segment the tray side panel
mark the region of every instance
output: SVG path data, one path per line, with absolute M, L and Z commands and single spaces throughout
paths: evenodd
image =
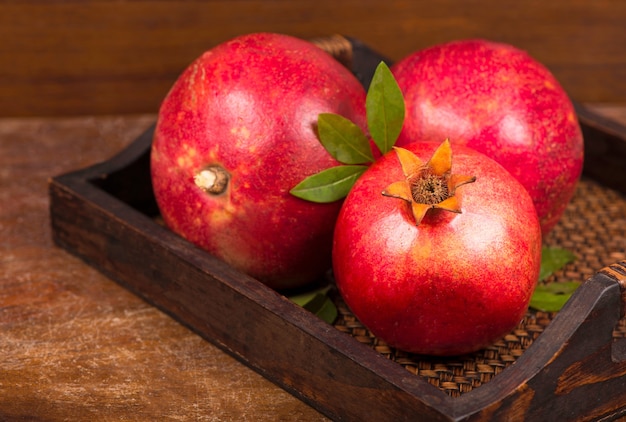
M 188 257 L 188 243 L 179 241 L 155 223 L 152 233 L 137 229 L 132 223 L 136 218 L 131 214 L 120 220 L 119 215 L 132 210 L 119 202 L 112 210 L 97 204 L 98 199 L 110 197 L 102 192 L 94 198 L 93 192 L 77 192 L 89 187 L 88 183 L 71 181 L 72 189 L 62 184 L 67 179 L 53 180 L 50 188 L 52 225 L 55 243 L 76 255 L 234 356 L 280 386 L 332 418 L 339 420 L 447 421 L 451 418 L 431 405 L 444 406 L 448 399 L 444 394 L 408 373 L 399 383 L 405 382 L 420 394 L 409 393 L 382 376 L 374 368 L 392 363 L 318 320 L 312 321 L 308 313 L 257 282 L 242 282 L 250 294 L 243 294 L 228 267 L 216 260 L 206 261 L 206 254 Z M 324 331 L 333 338 L 331 342 L 325 337 Z M 158 241 L 163 234 L 168 241 Z M 212 267 L 210 272 L 205 269 L 208 264 Z
M 626 195 L 626 128 L 617 122 L 603 117 L 579 104 L 575 104 L 576 110 L 584 137 L 585 147 L 585 153 L 583 173 L 606 186 Z
M 495 379 L 488 384 L 460 398 L 457 403 L 459 414 L 464 416 L 463 420 L 480 421 L 503 420 L 589 420 L 603 420 L 626 410 L 623 394 L 626 387 L 626 360 L 617 359 L 613 349 L 622 345 L 612 337 L 612 329 L 620 317 L 621 290 L 616 282 L 601 274 L 596 274 L 574 295 L 544 333 L 516 363 L 526 370 L 538 370 L 528 381 L 520 383 L 513 393 L 496 402 L 492 400 L 501 384 L 509 382 L 504 376 Z M 482 409 L 474 414 L 472 408 L 482 402 Z

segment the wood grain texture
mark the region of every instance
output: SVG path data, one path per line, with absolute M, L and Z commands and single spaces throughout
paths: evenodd
M 47 179 L 55 174 L 90 165 L 120 151 L 155 120 L 153 115 L 142 116 L 65 119 L 0 119 L 0 273 L 0 421 L 54 421 L 185 420 L 212 421 L 224 420 L 259 421 L 293 420 L 314 421 L 327 420 L 314 410 L 260 376 L 82 262 L 52 245 L 47 196 Z
M 206 1 L 140 0 L 119 1 L 109 0 L 6 0 L 0 3 L 0 64 L 0 116 L 74 115 L 83 114 L 155 113 L 163 97 L 183 68 L 205 50 L 218 43 L 240 34 L 258 31 L 282 32 L 305 38 L 340 33 L 360 39 L 395 61 L 416 49 L 457 38 L 481 37 L 510 43 L 528 51 L 550 68 L 575 100 L 582 102 L 626 102 L 626 2 L 619 0 L 560 0 L 551 2 L 503 0 L 497 3 L 481 0 L 406 1 L 402 0 L 377 1 L 365 0 L 300 2 L 284 0 L 218 0 Z

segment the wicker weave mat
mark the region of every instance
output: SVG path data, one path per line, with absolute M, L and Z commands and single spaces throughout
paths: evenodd
M 555 314 L 529 311 L 521 323 L 509 334 L 486 349 L 466 356 L 450 358 L 428 357 L 409 354 L 392 348 L 372 335 L 351 313 L 338 295 L 335 300 L 340 315 L 334 325 L 337 329 L 349 333 L 357 340 L 370 346 L 383 355 L 400 364 L 409 371 L 422 377 L 451 396 L 457 397 L 489 381 L 505 368 L 515 362 L 551 322 Z M 591 180 L 582 178 L 575 195 L 560 222 L 544 240 L 545 245 L 566 248 L 577 255 L 577 260 L 551 276 L 546 282 L 584 281 L 604 267 L 626 258 L 626 197 L 615 191 L 605 188 Z M 626 337 L 626 319 L 622 319 L 614 330 L 614 337 Z

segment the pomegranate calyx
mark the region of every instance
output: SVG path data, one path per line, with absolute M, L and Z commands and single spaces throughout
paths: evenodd
M 474 182 L 477 179 L 473 176 L 460 175 L 451 173 L 452 161 L 452 152 L 449 140 L 447 138 L 435 151 L 429 161 L 425 163 L 411 151 L 398 147 L 394 147 L 406 179 L 389 184 L 382 193 L 385 196 L 401 199 L 408 202 L 411 206 L 413 216 L 418 226 L 429 210 L 434 209 L 439 209 L 456 213 L 461 213 L 460 201 L 456 195 L 456 189 L 462 185 Z
M 218 165 L 210 165 L 198 172 L 194 177 L 194 183 L 205 192 L 214 195 L 218 195 L 224 193 L 228 186 L 230 178 L 230 174 L 222 167 Z

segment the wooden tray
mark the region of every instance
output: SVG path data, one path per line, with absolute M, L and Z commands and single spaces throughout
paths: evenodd
M 623 318 L 626 301 L 626 259 L 595 270 L 558 314 L 547 316 L 549 322 L 534 335 L 495 376 L 477 378 L 474 387 L 456 397 L 446 392 L 446 386 L 425 377 L 424 372 L 435 373 L 443 365 L 454 385 L 455 372 L 445 368 L 477 366 L 478 353 L 458 361 L 431 362 L 427 357 L 405 356 L 411 370 L 395 354 L 367 333 L 339 302 L 341 316 L 335 327 L 327 324 L 254 279 L 239 272 L 197 248 L 158 223 L 158 212 L 152 192 L 149 171 L 149 154 L 153 129 L 148 130 L 125 150 L 106 162 L 50 179 L 49 190 L 52 231 L 55 244 L 71 252 L 305 402 L 336 420 L 415 421 L 507 420 L 610 420 L 626 415 L 626 336 L 616 335 Z M 582 107 L 576 107 L 586 139 L 585 179 L 623 201 L 626 188 L 626 128 L 614 122 L 603 119 Z M 356 40 L 338 37 L 316 41 L 352 69 L 366 87 L 376 65 L 383 57 Z

